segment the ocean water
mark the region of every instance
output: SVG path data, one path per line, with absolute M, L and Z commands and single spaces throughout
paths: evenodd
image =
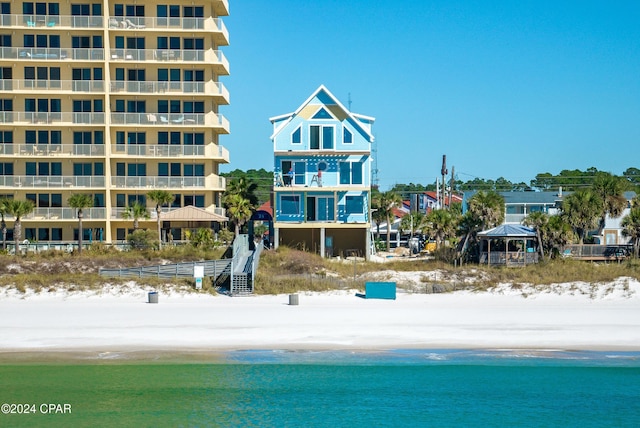
M 131 359 L 126 355 L 110 355 L 109 359 L 91 358 L 82 360 L 20 363 L 4 362 L 0 365 L 0 401 L 3 405 L 0 426 L 132 427 L 416 427 L 637 427 L 640 423 L 640 353 L 529 351 L 425 350 L 396 350 L 383 352 L 242 351 L 226 353 L 195 361 L 179 357 Z

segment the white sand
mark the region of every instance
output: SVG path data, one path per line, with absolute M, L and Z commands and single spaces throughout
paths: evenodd
M 0 352 L 17 351 L 95 350 L 108 351 L 133 350 L 315 349 L 472 348 L 581 349 L 640 350 L 640 285 L 637 281 L 623 278 L 614 283 L 597 285 L 583 283 L 555 285 L 552 293 L 542 293 L 533 289 L 513 290 L 508 286 L 500 286 L 489 292 L 475 293 L 464 291 L 442 294 L 411 294 L 399 292 L 396 300 L 375 300 L 356 297 L 355 292 L 313 293 L 299 294 L 299 306 L 288 306 L 289 295 L 234 297 L 187 294 L 159 294 L 159 304 L 147 304 L 147 290 L 134 288 L 99 294 L 50 292 L 23 295 L 0 289 Z

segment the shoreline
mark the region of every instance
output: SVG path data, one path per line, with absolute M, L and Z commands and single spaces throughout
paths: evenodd
M 53 292 L 23 296 L 0 294 L 0 362 L 68 357 L 104 361 L 122 356 L 135 360 L 170 357 L 212 359 L 234 352 L 253 351 L 320 352 L 390 352 L 394 350 L 517 350 L 539 352 L 554 350 L 561 352 L 640 352 L 640 282 L 627 282 L 625 287 L 601 286 L 613 291 L 597 294 L 522 293 L 502 286 L 488 292 L 459 291 L 439 294 L 417 294 L 398 292 L 396 300 L 364 299 L 356 296 L 356 290 L 320 293 L 299 293 L 299 305 L 288 305 L 288 295 L 256 295 L 245 297 L 233 297 L 196 294 L 161 293 L 158 304 L 146 303 L 148 290 L 142 287 L 119 294 L 112 291 L 100 294 Z

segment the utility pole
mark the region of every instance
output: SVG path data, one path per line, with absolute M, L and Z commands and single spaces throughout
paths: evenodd
M 442 162 L 441 172 L 442 178 L 442 182 L 441 180 L 442 185 L 441 204 L 441 208 L 443 209 L 445 208 L 446 196 L 446 185 L 445 176 L 447 175 L 448 171 L 446 165 L 446 155 L 443 155 Z

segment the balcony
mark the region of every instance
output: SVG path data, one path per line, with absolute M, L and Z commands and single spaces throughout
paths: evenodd
M 137 94 L 159 94 L 182 95 L 203 95 L 221 97 L 219 103 L 229 104 L 229 92 L 223 84 L 212 80 L 205 82 L 167 81 L 112 81 L 110 85 L 110 93 L 126 94 L 128 93 Z
M 17 188 L 36 188 L 40 189 L 59 188 L 72 188 L 76 187 L 85 188 L 105 188 L 105 176 L 15 176 L 0 176 L 0 187 Z
M 209 66 L 214 66 L 216 74 L 229 75 L 229 63 L 222 51 L 213 49 L 199 50 L 186 49 L 184 50 L 176 49 L 172 50 L 168 49 L 131 49 L 118 48 L 109 50 L 109 57 L 112 62 L 145 62 L 149 61 L 177 63 L 205 63 Z
M 31 157 L 36 156 L 89 156 L 104 157 L 105 153 L 105 145 L 55 144 L 22 144 L 0 143 L 0 154 L 5 155 L 14 155 Z
M 211 174 L 205 177 L 190 177 L 174 176 L 170 177 L 164 176 L 158 176 L 124 177 L 120 176 L 116 177 L 111 177 L 111 185 L 115 188 L 128 188 L 135 189 L 139 188 L 158 189 L 191 189 L 198 188 L 204 190 L 224 191 L 226 187 L 226 183 L 225 178 L 214 174 Z
M 77 213 L 77 209 L 73 208 L 64 208 L 59 207 L 55 208 L 35 208 L 33 212 L 21 219 L 28 220 L 78 220 Z M 90 208 L 83 209 L 83 220 L 102 220 L 106 219 L 106 208 L 101 208 L 96 207 Z
M 66 61 L 72 59 L 76 60 L 99 61 L 104 61 L 105 50 L 101 48 L 46 48 L 24 47 L 2 47 L 0 50 L 0 59 L 13 59 L 38 62 L 45 61 Z
M 105 113 L 99 112 L 94 113 L 90 112 L 78 112 L 76 113 L 66 112 L 0 112 L 0 123 L 5 124 L 25 125 L 32 124 L 53 124 L 58 126 L 63 125 L 104 125 L 105 121 Z
M 228 31 L 223 21 L 219 18 L 207 17 L 192 18 L 178 17 L 154 17 L 110 16 L 108 20 L 109 29 L 114 30 L 157 30 L 173 32 L 183 30 L 193 33 L 200 31 L 208 33 L 217 33 L 220 35 L 214 39 L 217 45 L 228 45 L 229 37 Z
M 14 27 L 34 29 L 40 28 L 49 30 L 58 28 L 63 29 L 84 28 L 93 29 L 100 29 L 104 28 L 104 16 L 80 16 L 42 15 L 0 15 L 0 27 Z
M 182 127 L 186 126 L 193 127 L 206 127 L 213 128 L 220 133 L 229 133 L 229 121 L 220 114 L 211 112 L 209 113 L 111 113 L 111 125 L 147 125 L 156 127 L 160 126 L 173 127 Z
M 117 144 L 111 155 L 116 156 L 120 155 L 140 157 L 170 158 L 175 157 L 205 157 L 209 159 L 215 159 L 223 163 L 229 163 L 229 152 L 225 147 L 213 144 L 203 145 L 129 145 Z
M 53 92 L 92 93 L 104 93 L 105 89 L 104 81 L 100 80 L 37 80 L 31 79 L 27 80 L 17 79 L 2 79 L 0 82 L 0 91 L 5 92 L 40 92 L 44 90 Z

